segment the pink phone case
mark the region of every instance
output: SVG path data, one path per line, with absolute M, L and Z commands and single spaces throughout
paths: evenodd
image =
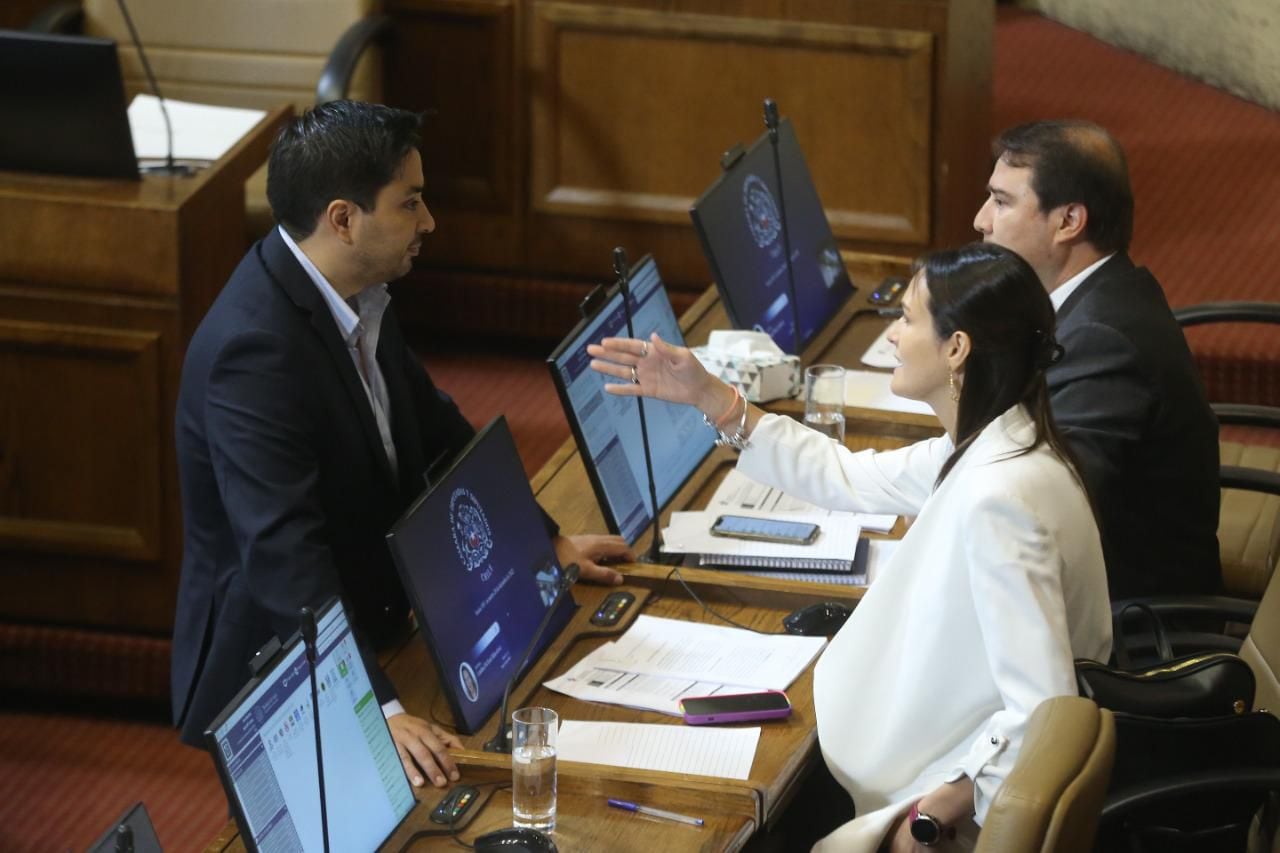
M 703 725 L 715 723 L 727 723 L 784 718 L 791 714 L 792 707 L 784 691 L 771 690 L 740 694 L 730 694 L 699 697 L 688 697 L 680 702 L 684 721 L 688 725 Z M 780 696 L 785 706 L 764 709 L 739 707 L 740 703 L 764 696 Z M 722 703 L 722 707 L 701 713 L 690 714 L 684 707 L 684 702 L 693 699 Z

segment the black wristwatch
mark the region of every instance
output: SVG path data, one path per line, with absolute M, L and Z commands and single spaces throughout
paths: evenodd
M 935 846 L 945 839 L 949 839 L 955 837 L 955 828 L 946 826 L 934 816 L 919 811 L 919 801 L 913 804 L 908 817 L 908 821 L 912 838 L 918 843 L 927 847 Z

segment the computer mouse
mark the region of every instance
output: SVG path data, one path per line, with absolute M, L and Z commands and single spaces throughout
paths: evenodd
M 474 846 L 475 853 L 559 853 L 555 843 L 547 834 L 532 828 L 509 827 L 490 832 L 475 839 Z
M 852 613 L 852 608 L 839 602 L 829 601 L 813 604 L 797 609 L 783 619 L 783 627 L 788 633 L 809 636 L 831 636 L 835 634 Z

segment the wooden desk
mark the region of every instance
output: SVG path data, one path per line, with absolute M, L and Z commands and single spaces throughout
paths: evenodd
M 172 426 L 182 362 L 189 337 L 244 253 L 244 181 L 266 158 L 269 143 L 290 112 L 283 106 L 268 115 L 221 159 L 192 177 L 146 176 L 140 181 L 110 181 L 0 172 L 0 401 L 0 580 L 8 591 L 0 605 L 0 619 L 159 632 L 171 629 L 181 558 L 181 518 Z

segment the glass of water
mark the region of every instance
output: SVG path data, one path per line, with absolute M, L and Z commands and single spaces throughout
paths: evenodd
M 555 829 L 557 794 L 556 753 L 559 720 L 556 711 L 543 706 L 517 709 L 512 715 L 513 822 L 515 826 L 550 831 Z
M 845 435 L 844 401 L 845 383 L 845 369 L 839 365 L 821 364 L 811 366 L 805 370 L 805 407 L 804 424 L 842 443 Z

